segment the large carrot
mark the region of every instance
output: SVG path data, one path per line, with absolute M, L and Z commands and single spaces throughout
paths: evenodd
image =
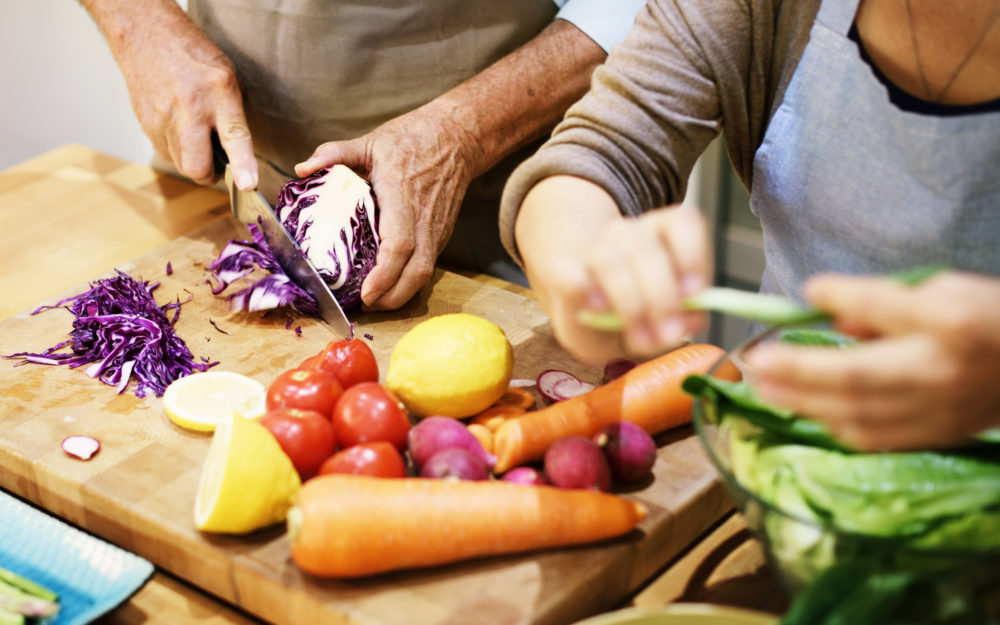
M 494 471 L 500 474 L 517 465 L 541 458 L 553 441 L 568 435 L 590 436 L 604 426 L 617 421 L 632 421 L 653 435 L 691 421 L 692 397 L 681 389 L 682 380 L 690 373 L 706 373 L 724 354 L 722 348 L 709 344 L 693 343 L 638 365 L 619 377 L 588 392 L 504 421 L 494 433 L 494 453 L 498 458 Z M 739 373 L 734 365 L 719 368 L 714 375 L 728 379 L 738 379 Z
M 436 565 L 486 555 L 503 554 L 598 541 L 624 534 L 633 528 L 647 515 L 644 505 L 604 492 L 521 485 L 502 481 L 465 481 L 411 478 L 383 478 L 329 474 L 308 480 L 299 492 L 297 502 L 288 515 L 292 559 L 302 570 L 321 577 L 352 578 L 394 570 Z

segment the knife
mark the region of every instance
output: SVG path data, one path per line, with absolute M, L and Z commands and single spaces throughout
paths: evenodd
M 212 133 L 213 157 L 216 172 L 222 174 L 229 193 L 233 214 L 243 227 L 251 223 L 258 223 L 263 237 L 285 274 L 316 301 L 321 318 L 343 337 L 350 340 L 353 336 L 353 327 L 326 283 L 278 219 L 269 203 L 258 190 L 242 191 L 236 186 L 232 170 L 228 163 L 228 159 L 216 135 Z

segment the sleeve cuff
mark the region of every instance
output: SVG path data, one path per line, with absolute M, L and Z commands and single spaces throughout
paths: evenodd
M 610 52 L 611 48 L 621 42 L 631 29 L 636 15 L 645 4 L 646 0 L 621 0 L 611 3 L 606 0 L 569 0 L 564 2 L 556 15 L 556 19 L 562 19 L 572 23 L 591 38 L 606 52 Z

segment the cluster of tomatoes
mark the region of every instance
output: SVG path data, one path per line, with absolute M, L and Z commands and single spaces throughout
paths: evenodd
M 372 349 L 364 342 L 357 338 L 349 340 L 334 340 L 318 353 L 302 362 L 298 367 L 282 372 L 268 387 L 266 395 L 266 413 L 260 421 L 275 437 L 304 481 L 318 474 L 347 473 L 386 477 L 405 477 L 406 467 L 403 457 L 411 424 L 406 410 L 394 394 L 379 383 L 378 365 Z

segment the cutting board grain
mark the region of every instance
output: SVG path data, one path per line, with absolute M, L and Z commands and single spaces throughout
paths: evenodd
M 130 389 L 120 395 L 78 369 L 0 362 L 0 485 L 100 536 L 149 559 L 167 571 L 263 619 L 282 625 L 317 622 L 373 624 L 566 624 L 618 605 L 730 509 L 730 502 L 689 429 L 683 428 L 659 438 L 660 450 L 652 481 L 624 494 L 644 503 L 651 513 L 639 530 L 624 538 L 596 545 L 477 560 L 419 571 L 400 572 L 357 581 L 319 581 L 300 572 L 291 561 L 283 526 L 240 537 L 204 535 L 193 528 L 194 494 L 211 436 L 184 431 L 166 420 L 158 398 L 135 398 Z M 218 368 L 243 373 L 266 383 L 334 338 L 327 327 L 310 319 L 295 319 L 289 327 L 285 316 L 231 313 L 223 299 L 210 294 L 205 266 L 238 231 L 230 218 L 221 218 L 115 267 L 138 278 L 161 283 L 155 292 L 158 301 L 186 300 L 176 327 L 195 355 L 219 362 Z M 393 344 L 410 328 L 429 316 L 458 311 L 481 315 L 503 328 L 515 350 L 515 377 L 533 377 L 545 368 L 564 368 L 584 379 L 597 380 L 601 371 L 575 362 L 555 343 L 546 317 L 534 300 L 514 291 L 439 269 L 431 283 L 406 307 L 389 313 L 350 314 L 359 334 L 367 334 L 384 373 Z M 0 354 L 41 350 L 65 339 L 72 319 L 68 312 L 57 308 L 33 316 L 27 309 L 0 322 Z M 69 434 L 88 434 L 102 440 L 102 452 L 86 463 L 62 454 L 58 443 Z M 102 273 L 50 297 L 48 303 L 81 291 Z M 127 208 L 133 198 L 117 198 Z

